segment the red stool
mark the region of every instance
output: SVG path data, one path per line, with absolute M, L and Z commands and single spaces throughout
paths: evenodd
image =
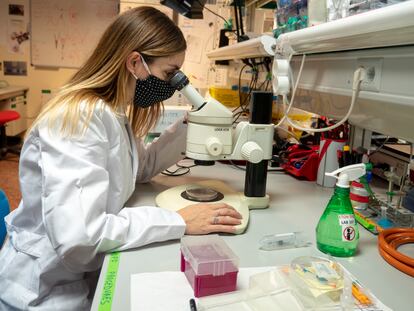
M 20 114 L 18 112 L 11 110 L 2 110 L 4 111 L 0 111 L 0 160 L 9 152 L 16 154 L 19 154 L 20 152 L 9 147 L 8 148 L 7 142 L 6 129 L 6 125 L 7 123 L 20 118 Z

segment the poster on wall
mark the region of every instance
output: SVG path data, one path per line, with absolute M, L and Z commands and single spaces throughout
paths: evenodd
M 4 61 L 4 75 L 23 76 L 27 76 L 27 62 L 19 61 Z
M 30 39 L 31 47 L 30 52 L 31 56 L 30 61 L 33 66 L 68 68 L 80 68 L 94 50 L 100 38 L 105 30 L 119 13 L 119 0 L 72 0 L 68 1 L 54 0 L 30 0 Z
M 208 83 L 208 73 L 210 65 L 210 60 L 206 57 L 206 52 L 213 49 L 214 40 L 217 33 L 216 21 L 216 17 L 205 9 L 203 13 L 204 17 L 203 19 L 189 19 L 180 15 L 178 24 L 187 42 L 187 46 L 186 59 L 182 69 L 189 78 L 191 82 L 195 87 L 203 89 L 207 87 Z M 217 8 L 213 8 L 214 11 Z
M 203 15 L 203 19 L 189 19 L 180 15 L 178 24 L 186 39 L 187 45 L 186 59 L 182 69 L 189 78 L 191 83 L 197 88 L 202 89 L 208 88 L 216 79 L 216 73 L 220 75 L 220 81 L 224 82 L 226 77 L 214 69 L 214 63 L 207 57 L 206 53 L 216 48 L 218 44 L 219 32 L 223 25 L 223 20 L 215 15 L 215 12 L 227 20 L 231 15 L 231 10 L 224 0 L 208 0 L 204 6 Z
M 166 6 L 160 4 L 159 0 L 132 0 L 130 1 L 121 1 L 120 6 L 120 13 L 122 13 L 131 9 L 141 6 L 151 6 L 159 10 L 165 14 L 172 19 L 173 19 L 173 10 L 172 10 Z
M 3 2 L 5 1 L 0 1 L 0 46 L 5 46 L 6 42 L 6 26 L 7 16 L 6 3 Z
M 24 4 L 18 3 L 9 3 L 7 9 L 8 13 L 7 26 L 7 35 L 6 33 L 7 41 L 6 39 L 9 52 L 17 54 L 24 54 L 25 48 L 30 36 L 26 17 L 28 13 L 26 8 Z

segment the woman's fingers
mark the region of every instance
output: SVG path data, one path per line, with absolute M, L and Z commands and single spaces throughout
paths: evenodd
M 238 219 L 242 219 L 242 215 L 237 211 L 234 208 L 230 207 L 226 207 L 228 208 L 224 208 L 217 210 L 218 212 L 218 216 L 228 216 L 233 217 Z
M 236 227 L 227 225 L 212 225 L 210 228 L 209 233 L 218 232 L 234 234 L 236 230 Z
M 241 224 L 241 220 L 238 218 L 237 218 L 230 216 L 215 216 L 214 218 L 213 216 L 212 224 L 215 225 L 237 225 Z
M 217 232 L 234 233 L 237 228 L 234 227 L 241 224 L 242 215 L 229 205 L 224 203 L 215 203 L 211 204 L 201 203 L 188 206 L 178 211 L 178 212 L 183 218 L 187 225 L 186 230 L 186 234 L 206 234 L 212 232 Z
M 218 203 L 214 204 L 209 204 L 210 208 L 216 211 L 217 212 L 217 216 L 229 216 L 241 219 L 242 217 L 242 215 L 235 209 L 231 206 L 227 204 L 223 203 Z
M 215 210 L 227 208 L 234 208 L 229 205 L 225 203 L 209 203 L 208 206 L 213 209 Z

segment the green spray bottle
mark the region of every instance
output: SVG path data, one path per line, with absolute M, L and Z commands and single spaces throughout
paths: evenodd
M 355 164 L 340 168 L 331 173 L 324 173 L 328 176 L 334 177 L 338 179 L 335 188 L 334 193 L 320 219 L 316 228 L 317 246 L 319 250 L 330 255 L 340 257 L 346 257 L 353 256 L 357 249 L 359 237 L 359 233 L 352 205 L 349 197 L 350 193 L 350 182 L 366 174 L 366 169 L 365 164 Z

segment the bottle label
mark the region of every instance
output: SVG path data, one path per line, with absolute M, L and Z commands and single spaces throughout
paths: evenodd
M 347 242 L 351 242 L 355 240 L 356 232 L 355 228 L 355 224 L 356 224 L 354 215 L 350 214 L 345 214 L 341 215 L 338 215 L 339 223 L 342 229 L 342 241 Z

